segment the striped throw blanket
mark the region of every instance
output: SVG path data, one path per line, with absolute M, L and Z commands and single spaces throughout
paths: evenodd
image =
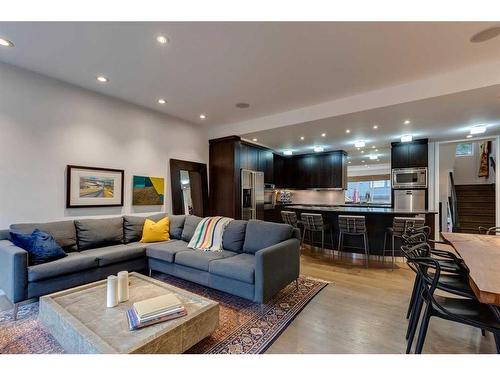
M 222 239 L 225 228 L 233 219 L 219 216 L 209 217 L 202 219 L 198 225 L 192 238 L 188 245 L 189 248 L 207 251 L 222 251 Z

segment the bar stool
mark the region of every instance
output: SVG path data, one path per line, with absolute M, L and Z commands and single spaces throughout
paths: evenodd
M 308 231 L 310 236 L 311 243 L 314 247 L 314 233 L 321 232 L 322 249 L 324 252 L 324 235 L 326 230 L 330 230 L 331 245 L 333 251 L 333 234 L 332 229 L 330 224 L 324 222 L 321 214 L 307 213 L 301 213 L 301 221 L 304 228 L 302 240 L 303 243 L 306 236 L 306 232 Z
M 386 228 L 386 231 L 384 235 L 383 258 L 383 263 L 385 263 L 385 254 L 388 250 L 392 252 L 392 270 L 394 270 L 395 258 L 395 238 L 400 238 L 401 239 L 404 233 L 410 228 L 422 228 L 425 224 L 425 219 L 416 217 L 394 217 L 393 222 L 393 226 Z M 391 249 L 387 249 L 387 238 L 388 234 L 391 238 Z
M 369 248 L 366 225 L 365 218 L 364 216 L 344 215 L 339 215 L 338 219 L 339 227 L 339 250 L 342 259 L 344 244 L 344 235 L 355 236 L 363 236 L 364 247 L 362 248 L 365 252 L 366 260 L 366 266 L 368 269 L 369 259 Z
M 303 233 L 302 232 L 299 226 L 299 225 L 303 224 L 298 220 L 296 212 L 292 211 L 284 211 L 286 210 L 282 211 L 281 212 L 282 221 L 286 224 L 288 224 L 295 228 L 299 229 L 299 232 Z

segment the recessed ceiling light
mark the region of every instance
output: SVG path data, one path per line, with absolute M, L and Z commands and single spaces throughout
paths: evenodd
M 500 28 L 499 26 L 495 26 L 481 31 L 472 36 L 470 40 L 471 42 L 476 43 L 484 42 L 492 39 L 500 35 Z
M 324 150 L 325 149 L 321 146 L 315 146 L 313 150 L 315 151 L 313 152 L 323 152 Z
M 479 126 L 475 126 L 470 129 L 470 134 L 474 135 L 475 134 L 481 134 L 485 132 L 486 130 L 486 126 L 482 125 L 477 125 Z
M 373 144 L 372 149 L 373 149 L 377 146 L 375 146 Z
M 378 125 L 373 125 L 373 129 L 378 129 Z
M 351 164 L 351 161 L 348 161 L 348 164 Z
M 350 129 L 346 129 L 345 131 L 346 133 L 350 133 Z
M 158 43 L 162 44 L 166 44 L 170 41 L 169 40 L 166 36 L 160 35 L 156 37 L 156 39 Z
M 322 137 L 326 137 L 326 133 L 322 133 L 321 135 Z
M 364 159 L 363 161 L 362 159 L 362 163 L 365 163 Z
M 14 43 L 13 42 L 9 40 L 4 38 L 0 38 L 0 46 L 7 47 L 14 47 Z
M 364 152 L 364 150 L 361 150 L 362 155 Z
M 241 102 L 240 103 L 236 103 L 235 106 L 236 107 L 240 109 L 245 109 L 250 107 L 250 104 L 249 103 Z
M 200 114 L 199 117 L 199 118 L 203 120 L 207 118 L 208 117 L 204 114 Z
M 360 148 L 365 147 L 365 142 L 363 141 L 356 141 L 354 145 L 355 147 Z
M 289 156 L 293 154 L 294 153 L 290 150 L 287 150 L 283 151 L 283 154 L 287 156 Z
M 304 140 L 305 139 L 302 135 L 300 138 L 300 140 Z
M 378 152 L 378 149 L 375 149 L 376 152 Z
M 259 140 L 256 138 L 251 139 L 255 142 L 257 142 Z
M 377 160 L 378 158 L 378 156 L 376 155 L 371 155 L 369 156 L 370 160 Z
M 401 137 L 401 142 L 411 142 L 413 137 L 411 136 L 413 135 L 404 135 L 402 136 Z
M 97 76 L 96 79 L 98 81 L 101 83 L 105 83 L 109 82 L 109 78 L 108 78 L 104 76 L 100 75 L 101 76 Z
M 158 103 L 163 105 L 164 104 L 168 103 L 167 102 L 165 99 L 161 98 L 159 100 L 158 98 Z
M 406 125 L 410 124 L 410 120 L 405 120 L 404 123 Z
M 466 138 L 470 138 L 474 137 L 470 134 L 466 136 Z

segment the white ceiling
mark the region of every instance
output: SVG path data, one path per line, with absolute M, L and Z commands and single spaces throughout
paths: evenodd
M 433 141 L 464 139 L 472 126 L 481 124 L 487 126 L 485 136 L 500 134 L 500 85 L 494 85 L 485 88 L 473 90 L 380 108 L 273 129 L 241 135 L 248 140 L 257 139 L 259 143 L 271 148 L 278 152 L 288 149 L 296 154 L 313 152 L 313 146 L 323 146 L 325 151 L 342 149 L 348 152 L 351 158 L 352 164 L 359 164 L 364 159 L 365 163 L 374 164 L 379 162 L 369 160 L 370 153 L 378 155 L 381 163 L 390 162 L 390 143 L 399 141 L 402 134 L 411 134 L 415 139 L 428 138 Z M 353 144 L 358 140 L 366 141 L 366 147 L 359 151 Z M 410 120 L 410 125 L 403 124 L 406 119 Z M 373 129 L 373 125 L 378 125 L 378 129 Z M 380 151 L 375 153 L 373 146 Z M 346 133 L 346 129 L 350 129 L 350 134 Z M 322 137 L 323 132 L 326 136 Z M 299 139 L 303 136 L 304 140 Z
M 192 122 L 218 125 L 238 122 L 397 84 L 454 69 L 500 58 L 500 38 L 479 44 L 468 42 L 473 34 L 494 24 L 469 22 L 463 23 L 382 23 L 378 22 L 354 23 L 333 22 L 327 23 L 223 23 L 219 22 L 151 23 L 38 23 L 0 22 L 0 36 L 13 40 L 16 48 L 0 48 L 0 61 L 26 68 L 83 87 L 161 111 Z M 159 33 L 171 38 L 171 44 L 160 46 L 155 38 Z M 112 79 L 108 85 L 98 84 L 94 78 L 102 73 Z M 249 102 L 250 109 L 235 109 L 236 102 Z M 167 98 L 168 104 L 161 106 L 156 102 L 159 97 Z M 203 122 L 198 117 L 201 112 L 209 117 Z M 417 118 L 418 113 L 405 114 Z

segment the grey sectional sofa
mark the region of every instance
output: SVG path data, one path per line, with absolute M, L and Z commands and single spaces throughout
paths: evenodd
M 226 229 L 223 238 L 224 251 L 216 252 L 194 250 L 187 247 L 201 218 L 194 216 L 170 215 L 170 241 L 154 243 L 139 243 L 145 217 L 130 216 L 102 219 L 90 219 L 32 224 L 12 224 L 10 230 L 30 233 L 37 228 L 51 234 L 67 253 L 67 257 L 47 263 L 32 266 L 28 265 L 28 253 L 10 242 L 9 230 L 0 230 L 0 287 L 14 306 L 14 317 L 16 316 L 18 303 L 57 291 L 99 280 L 123 270 L 143 272 L 155 270 L 262 303 L 268 301 L 272 296 L 299 276 L 300 234 L 290 226 L 253 220 L 249 221 L 233 220 Z M 149 216 L 154 220 L 162 218 L 165 214 Z

